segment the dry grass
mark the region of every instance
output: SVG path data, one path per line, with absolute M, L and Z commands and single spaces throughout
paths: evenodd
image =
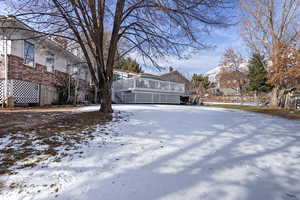
M 76 144 L 82 143 L 93 138 L 92 134 L 98 124 L 103 125 L 112 119 L 112 115 L 104 115 L 99 112 L 71 113 L 74 108 L 48 108 L 26 109 L 0 110 L 0 138 L 5 138 L 9 137 L 9 143 L 4 145 L 0 143 L 0 174 L 8 174 L 15 173 L 15 169 L 30 167 L 35 166 L 48 157 L 55 157 L 55 161 L 59 161 L 63 155 L 58 155 L 58 147 L 63 148 L 67 151 L 76 148 Z M 41 149 L 35 148 L 36 146 L 41 147 L 47 147 Z M 19 165 L 20 161 L 25 164 Z
M 10 112 L 17 113 L 32 113 L 37 112 L 35 113 L 48 112 L 68 112 L 73 111 L 79 107 L 77 106 L 44 106 L 42 107 L 36 106 L 32 107 L 20 107 L 8 108 L 4 108 L 0 107 L 0 113 L 12 113 Z
M 32 107 L 34 108 L 24 108 L 4 109 L 0 109 L 0 137 L 9 133 L 21 131 L 36 131 L 42 134 L 50 132 L 59 131 L 64 131 L 68 128 L 70 130 L 76 130 L 84 128 L 87 126 L 93 125 L 98 122 L 102 122 L 104 120 L 109 120 L 112 118 L 109 115 L 105 116 L 98 112 L 80 113 L 72 113 L 76 107 L 52 107 L 44 108 L 36 107 L 38 108 Z
M 300 111 L 290 111 L 283 109 L 277 108 L 263 107 L 253 106 L 235 105 L 219 104 L 215 104 L 217 105 L 208 105 L 206 106 L 217 107 L 232 109 L 237 109 L 249 111 L 253 112 L 266 114 L 270 115 L 277 116 L 289 119 L 296 120 L 300 120 Z

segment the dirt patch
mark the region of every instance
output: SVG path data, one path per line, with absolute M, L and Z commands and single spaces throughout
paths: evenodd
M 36 128 L 43 124 L 50 123 L 65 117 L 65 116 L 70 114 L 74 111 L 76 107 L 46 107 L 40 108 L 42 107 L 22 108 L 19 107 L 15 108 L 0 108 L 0 137 L 8 133 L 19 131 L 24 131 Z
M 105 115 L 99 112 L 89 112 L 77 113 L 71 112 L 75 108 L 50 108 L 40 109 L 22 109 L 4 112 L 4 110 L 0 110 L 0 175 L 15 173 L 16 169 L 19 169 L 29 167 L 33 167 L 52 156 L 54 162 L 59 162 L 62 157 L 66 156 L 67 152 L 72 150 L 72 154 L 77 145 L 85 142 L 94 138 L 93 132 L 97 129 L 105 134 L 105 129 L 98 128 L 103 126 L 108 122 L 112 120 L 112 115 Z M 63 153 L 60 152 L 64 149 Z
M 4 109 L 0 109 L 0 137 L 9 133 L 14 133 L 20 131 L 30 131 L 35 130 L 35 131 L 44 133 L 56 131 L 66 130 L 67 128 L 76 129 L 95 124 L 97 122 L 101 122 L 104 120 L 110 120 L 112 116 L 104 116 L 100 112 L 77 113 L 73 113 L 73 111 L 79 107 L 48 107 L 44 108 L 36 107 L 38 108 L 32 107 L 34 108 L 24 108 Z

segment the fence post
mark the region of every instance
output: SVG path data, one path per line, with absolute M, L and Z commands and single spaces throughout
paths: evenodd
M 136 83 L 137 79 L 133 79 L 134 83 L 133 85 L 133 89 L 136 89 Z

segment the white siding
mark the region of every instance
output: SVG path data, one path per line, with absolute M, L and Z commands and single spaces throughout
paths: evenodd
M 0 40 L 0 54 L 3 54 L 4 52 L 4 40 Z
M 35 44 L 35 62 L 41 64 L 41 65 L 45 65 L 46 55 L 47 48 L 46 48 L 42 45 L 36 42 L 32 43 Z
M 46 65 L 46 59 L 49 54 L 50 53 L 54 55 L 55 62 L 54 60 L 54 62 L 55 70 L 67 73 L 67 67 L 69 64 L 72 68 L 76 63 L 80 62 L 79 59 L 76 59 L 67 52 L 57 47 L 50 45 L 42 39 L 31 39 L 27 41 L 35 45 L 35 63 L 41 64 L 42 65 Z M 18 40 L 13 40 L 8 42 L 8 54 L 11 54 L 19 57 L 24 58 L 24 40 L 19 40 L 27 37 L 24 33 L 20 32 L 15 32 L 14 34 L 10 36 L 12 39 L 16 39 Z M 90 79 L 90 75 L 89 71 L 87 67 L 83 67 L 81 70 L 80 79 L 86 80 L 86 77 L 88 82 Z M 3 45 L 4 41 L 0 41 L 0 53 L 3 53 Z M 88 75 L 86 76 L 86 72 L 88 72 Z
M 60 72 L 65 72 L 66 74 L 67 70 L 67 65 L 71 63 L 69 59 L 62 55 L 57 52 L 54 53 L 55 57 L 55 70 L 62 71 Z
M 12 43 L 11 54 L 19 57 L 23 58 L 24 54 L 24 47 L 23 49 L 24 41 L 22 40 L 18 40 L 21 39 L 23 37 L 21 33 L 16 33 L 10 37 L 12 37 L 12 39 L 19 39 L 17 40 L 12 40 Z
M 0 40 L 0 54 L 4 54 L 5 52 L 5 40 Z M 7 53 L 10 54 L 11 52 L 11 42 L 9 39 L 7 42 Z

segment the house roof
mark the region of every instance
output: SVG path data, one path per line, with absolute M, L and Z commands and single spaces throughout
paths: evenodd
M 117 69 L 112 70 L 115 72 L 119 72 L 131 74 L 138 75 L 138 73 L 127 71 L 129 70 Z
M 156 77 L 160 77 L 160 75 L 149 73 L 142 73 L 139 75 L 151 76 Z
M 145 75 L 143 76 L 148 76 L 159 77 L 160 75 L 149 73 L 140 73 L 132 72 L 127 70 L 119 69 L 114 69 L 115 72 L 119 72 L 131 74 L 142 76 Z
M 217 66 L 217 67 L 210 70 L 205 73 L 209 78 L 210 81 L 213 82 L 217 82 L 218 76 L 221 71 L 223 66 Z M 242 70 L 240 71 L 244 71 L 248 69 L 247 64 L 247 62 L 245 62 L 243 63 L 238 67 Z
M 176 74 L 182 77 L 186 82 L 190 82 L 190 80 L 189 80 L 183 75 L 179 72 L 175 70 L 176 71 L 167 72 L 158 76 L 163 77 L 164 77 L 168 76 L 172 74 Z
M 31 27 L 22 21 L 18 19 L 14 16 L 6 16 L 0 15 L 0 21 L 2 20 L 6 20 L 6 21 L 11 24 L 8 24 L 1 28 L 21 29 L 24 31 L 33 32 L 31 33 L 37 32 L 35 33 L 39 34 L 39 32 L 35 30 Z M 41 38 L 43 42 L 51 48 L 54 48 L 59 50 L 65 54 L 65 55 L 70 57 L 78 62 L 78 63 L 83 61 L 83 60 L 66 49 L 64 48 L 56 42 L 55 42 L 51 39 L 50 38 L 45 36 L 40 37 L 36 36 L 31 37 L 33 38 L 27 38 L 29 39 L 36 38 L 34 39 L 41 40 Z M 3 22 L 2 25 L 4 24 Z M 26 37 L 25 39 L 27 39 Z
M 114 69 L 114 72 L 121 72 L 125 73 L 132 74 L 142 77 L 151 77 L 155 79 L 161 79 L 167 76 L 172 74 L 176 74 L 180 76 L 185 82 L 191 82 L 188 79 L 179 72 L 177 71 L 168 72 L 161 74 L 144 73 L 139 73 L 131 72 L 126 70 L 118 69 Z

